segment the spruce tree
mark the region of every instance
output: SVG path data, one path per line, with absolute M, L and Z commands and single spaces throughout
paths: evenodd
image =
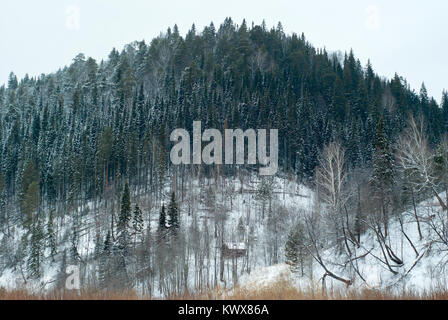
M 112 245 L 111 240 L 111 235 L 110 230 L 108 230 L 104 243 L 101 253 L 100 259 L 99 270 L 99 278 L 100 286 L 103 288 L 107 288 L 111 279 L 111 264 L 110 266 L 111 260 L 110 261 L 111 253 L 111 249 Z
M 126 182 L 121 201 L 121 203 L 119 221 L 119 229 L 122 230 L 126 230 L 128 226 L 129 222 L 131 218 L 131 207 L 130 194 L 128 182 Z
M 176 204 L 175 194 L 176 193 L 172 192 L 170 202 L 168 207 L 169 227 L 169 228 L 173 228 L 175 230 L 179 229 L 179 209 L 177 203 Z
M 445 134 L 448 130 L 448 91 L 443 91 L 442 96 L 441 108 L 442 112 L 442 116 L 444 128 L 443 132 L 445 132 Z
M 143 221 L 142 212 L 138 205 L 139 204 L 136 204 L 134 209 L 133 216 L 133 221 L 132 226 L 133 224 L 133 229 L 135 237 L 135 241 L 137 238 L 137 236 L 142 235 L 143 229 Z
M 128 249 L 129 241 L 129 236 L 128 231 L 129 223 L 131 219 L 131 209 L 130 192 L 128 182 L 126 182 L 123 192 L 121 200 L 120 212 L 118 224 L 118 244 L 114 248 L 113 262 L 112 267 L 116 276 L 115 289 L 121 289 L 125 287 L 129 284 L 129 280 L 127 272 L 127 258 L 129 253 Z
M 434 162 L 435 163 L 434 170 L 438 178 L 438 183 L 443 187 L 446 194 L 448 195 L 448 138 L 444 138 L 439 144 L 435 153 Z
M 166 229 L 166 213 L 165 206 L 163 203 L 162 206 L 159 217 L 159 230 L 163 231 L 164 230 Z
M 301 272 L 301 276 L 304 276 L 304 264 L 306 256 L 306 243 L 305 229 L 302 223 L 298 223 L 288 234 L 287 239 L 285 246 L 285 252 L 286 264 L 290 265 L 292 272 Z
M 25 195 L 25 216 L 26 222 L 31 223 L 32 221 L 32 217 L 33 213 L 37 210 L 39 203 L 39 185 L 37 181 L 33 181 L 29 186 Z
M 372 182 L 378 190 L 383 190 L 386 192 L 390 191 L 390 189 L 393 183 L 394 175 L 394 169 L 393 171 L 394 162 L 389 140 L 384 130 L 384 122 L 382 118 L 379 120 L 375 148 L 375 152 L 373 158 L 373 169 Z
M 296 267 L 299 261 L 299 260 L 297 252 L 297 247 L 298 245 L 295 236 L 295 230 L 290 230 L 289 234 L 288 232 L 287 240 L 285 244 L 285 255 L 286 261 L 285 259 L 286 264 L 290 265 L 291 268 L 294 272 L 296 269 Z
M 54 223 L 53 219 L 54 211 L 53 209 L 50 209 L 49 220 L 47 226 L 47 232 L 48 246 L 50 249 L 50 254 L 53 262 L 54 262 L 54 258 L 57 253 L 56 242 L 56 234 L 54 228 Z
M 373 173 L 370 182 L 374 197 L 376 197 L 380 206 L 379 210 L 381 214 L 380 220 L 384 225 L 386 235 L 388 231 L 389 208 L 394 180 L 394 161 L 389 140 L 385 132 L 383 118 L 380 118 L 378 125 L 375 148 L 373 159 Z
M 39 219 L 33 224 L 32 229 L 29 257 L 27 262 L 28 272 L 31 278 L 37 279 L 41 276 L 43 255 L 43 249 L 42 240 L 44 239 L 43 235 L 42 226 Z
M 136 204 L 134 209 L 133 220 L 133 228 L 136 233 L 141 233 L 143 229 L 143 221 L 142 212 L 138 205 L 139 204 Z

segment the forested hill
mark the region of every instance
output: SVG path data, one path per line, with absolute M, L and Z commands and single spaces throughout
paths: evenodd
M 113 49 L 106 61 L 96 61 L 81 54 L 75 57 L 72 64 L 52 74 L 18 80 L 12 72 L 7 86 L 0 87 L 0 164 L 2 206 L 17 204 L 21 212 L 31 214 L 43 203 L 67 203 L 104 196 L 110 185 L 122 187 L 127 180 L 132 188 L 137 186 L 152 190 L 161 186 L 170 172 L 169 152 L 170 148 L 169 134 L 173 128 L 192 128 L 193 121 L 201 120 L 204 128 L 279 128 L 279 158 L 281 171 L 297 174 L 301 179 L 308 179 L 313 173 L 321 148 L 333 140 L 339 140 L 347 150 L 346 157 L 350 167 L 369 166 L 373 154 L 379 120 L 383 119 L 386 133 L 392 141 L 401 132 L 410 113 L 425 116 L 430 143 L 436 145 L 448 128 L 448 96 L 445 92 L 441 107 L 428 95 L 423 85 L 419 94 L 412 91 L 404 79 L 398 76 L 388 80 L 376 75 L 372 65 L 363 66 L 352 53 L 336 54 L 315 48 L 300 34 L 285 35 L 280 23 L 270 30 L 263 24 L 250 27 L 244 21 L 238 26 L 229 17 L 217 28 L 212 24 L 201 31 L 193 26 L 183 38 L 176 26 L 148 43 L 138 41 L 128 45 L 120 52 Z M 231 175 L 233 168 L 225 167 L 226 173 Z

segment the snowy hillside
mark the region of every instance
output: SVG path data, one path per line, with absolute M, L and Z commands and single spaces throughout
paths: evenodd
M 137 191 L 131 193 L 132 203 L 138 202 L 143 212 L 144 235 L 140 243 L 150 249 L 150 254 L 141 261 L 137 255 L 127 260 L 126 269 L 133 270 L 150 266 L 153 272 L 146 275 L 150 280 L 141 278 L 134 280 L 132 286 L 137 292 L 148 294 L 147 286 L 151 286 L 151 294 L 155 296 L 164 296 L 176 290 L 160 276 L 168 268 L 172 273 L 181 272 L 178 268 L 188 268 L 188 273 L 184 273 L 190 290 L 203 286 L 214 285 L 231 287 L 237 284 L 240 276 L 260 267 L 274 265 L 284 261 L 284 245 L 288 229 L 306 212 L 310 211 L 314 201 L 312 192 L 307 188 L 287 179 L 267 179 L 265 184 L 255 175 L 250 175 L 237 179 L 228 179 L 192 181 L 189 190 L 193 191 L 180 202 L 180 220 L 182 241 L 187 244 L 182 253 L 167 253 L 171 247 L 169 231 L 161 237 L 158 233 L 161 203 L 168 207 L 169 194 L 167 186 L 159 203 Z M 81 271 L 81 287 L 86 288 L 100 286 L 101 281 L 102 247 L 111 217 L 106 208 L 106 202 L 91 202 L 68 215 L 55 218 L 54 223 L 58 240 L 57 253 L 53 261 L 49 248 L 44 249 L 41 278 L 35 279 L 26 276 L 24 270 L 28 262 L 24 260 L 13 266 L 5 265 L 0 271 L 0 286 L 12 289 L 26 287 L 32 290 L 49 290 L 64 286 L 67 275 L 63 271 L 69 265 L 78 265 Z M 20 254 L 21 246 L 32 238 L 21 226 L 11 226 L 9 237 L 23 240 L 9 243 L 13 258 Z M 238 244 L 248 251 L 243 257 L 222 258 L 221 244 Z M 0 242 L 6 240 L 7 234 L 0 233 Z M 166 259 L 173 254 L 174 264 Z
M 364 289 L 374 289 L 397 293 L 406 291 L 419 293 L 437 290 L 447 290 L 447 246 L 439 237 L 444 226 L 442 224 L 446 219 L 446 212 L 442 212 L 436 198 L 421 203 L 416 207 L 421 228 L 422 239 L 420 240 L 416 219 L 413 210 L 403 213 L 403 232 L 398 219 L 392 219 L 390 225 L 390 247 L 402 262 L 402 264 L 390 262 L 391 268 L 395 274 L 384 264 L 384 256 L 374 231 L 367 231 L 361 238 L 361 246 L 352 253 L 359 273 L 347 263 L 347 258 L 339 253 L 333 248 L 323 250 L 322 257 L 328 269 L 342 278 L 353 280 L 353 288 Z M 326 272 L 319 264 L 313 261 L 311 270 L 303 277 L 298 273 L 291 272 L 290 266 L 285 263 L 267 267 L 261 267 L 250 274 L 246 274 L 241 278 L 240 287 L 252 290 L 256 290 L 286 281 L 299 289 L 322 288 L 322 278 Z M 326 276 L 325 289 L 346 288 L 346 284 Z
M 234 286 L 258 289 L 284 280 L 301 289 L 314 288 L 322 286 L 322 278 L 326 272 L 317 260 L 307 257 L 303 276 L 298 272 L 292 273 L 289 265 L 285 264 L 285 244 L 289 230 L 298 222 L 313 214 L 316 209 L 316 200 L 311 190 L 292 181 L 277 178 L 269 182 L 272 194 L 267 198 L 260 197 L 263 184 L 254 174 L 241 179 L 220 180 L 217 187 L 214 180 L 192 181 L 192 193 L 180 205 L 181 229 L 185 230 L 184 241 L 192 246 L 185 249 L 186 254 L 174 257 L 185 263 L 172 265 L 156 250 L 170 245 L 158 238 L 159 210 L 155 208 L 149 211 L 145 210 L 149 203 L 144 194 L 132 193 L 132 198 L 139 202 L 144 211 L 144 225 L 151 242 L 141 241 L 152 250 L 146 261 L 129 260 L 126 270 L 133 270 L 146 265 L 153 266 L 153 271 L 158 274 L 148 275 L 149 279 L 136 279 L 132 286 L 140 293 L 147 293 L 144 286 L 151 286 L 151 294 L 155 296 L 167 296 L 171 287 L 161 277 L 163 270 L 156 267 L 160 262 L 162 268 L 170 268 L 171 273 L 179 272 L 178 266 L 189 267 L 186 281 L 190 290 L 212 284 L 230 289 Z M 403 232 L 398 217 L 391 218 L 387 243 L 391 250 L 403 264 L 398 264 L 383 254 L 384 245 L 379 245 L 377 234 L 372 230 L 368 230 L 362 235 L 359 247 L 351 245 L 351 258 L 333 246 L 322 248 L 320 255 L 327 269 L 339 277 L 351 280 L 354 288 L 386 289 L 399 292 L 404 289 L 419 291 L 446 287 L 446 247 L 438 237 L 437 231 L 444 227 L 438 224 L 445 219 L 435 199 L 421 202 L 416 208 L 422 234 L 420 241 L 415 213 L 412 209 L 403 213 Z M 82 286 L 93 287 L 100 285 L 102 259 L 96 234 L 109 223 L 108 219 L 102 220 L 106 211 L 103 203 L 90 203 L 69 216 L 55 218 L 59 236 L 57 250 L 59 254 L 52 260 L 49 247 L 44 252 L 45 259 L 42 263 L 42 276 L 38 279 L 28 279 L 23 271 L 25 262 L 14 267 L 3 267 L 0 273 L 0 287 L 11 288 L 27 288 L 33 290 L 49 290 L 63 286 L 67 275 L 62 271 L 70 264 L 79 265 L 82 271 Z M 230 246 L 234 244 L 248 252 L 242 256 L 223 258 L 221 250 L 222 243 Z M 30 237 L 20 226 L 12 226 L 10 236 L 20 239 Z M 326 276 L 326 288 L 344 288 L 346 284 Z M 73 229 L 75 217 L 79 217 L 79 234 L 74 238 Z M 217 207 L 210 208 L 206 198 L 214 196 Z M 20 252 L 21 240 L 10 248 L 11 252 Z M 75 241 L 79 261 L 71 258 Z M 0 241 L 5 241 L 6 233 L 1 233 Z M 226 191 L 230 189 L 231 197 L 226 197 Z

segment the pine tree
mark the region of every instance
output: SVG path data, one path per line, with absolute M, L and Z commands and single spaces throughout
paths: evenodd
M 13 90 L 17 89 L 18 85 L 18 83 L 17 76 L 12 72 L 10 72 L 8 82 L 8 89 Z

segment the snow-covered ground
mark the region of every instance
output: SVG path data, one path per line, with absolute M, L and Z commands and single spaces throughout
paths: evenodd
M 236 285 L 239 281 L 239 276 L 254 269 L 283 261 L 284 257 L 284 243 L 289 229 L 303 212 L 309 211 L 314 200 L 312 191 L 296 182 L 278 178 L 274 179 L 272 200 L 263 202 L 256 196 L 260 181 L 257 174 L 245 176 L 242 180 L 229 178 L 216 184 L 214 180 L 192 181 L 182 203 L 179 199 L 181 212 L 181 225 L 188 243 L 192 242 L 193 234 L 191 230 L 195 225 L 202 237 L 208 234 L 208 253 L 203 256 L 201 262 L 203 268 L 215 269 L 219 267 L 221 240 L 214 235 L 216 228 L 222 228 L 224 243 L 237 244 L 249 250 L 249 257 L 224 260 L 223 282 L 218 280 L 219 285 L 229 287 Z M 26 256 L 20 264 L 0 269 L 0 286 L 11 289 L 25 287 L 33 291 L 50 290 L 61 276 L 62 252 L 66 252 L 67 256 L 71 255 L 73 236 L 73 226 L 78 225 L 77 251 L 83 261 L 87 261 L 94 255 L 96 243 L 96 234 L 99 229 L 104 239 L 104 234 L 110 224 L 111 202 L 107 210 L 103 202 L 95 203 L 91 201 L 80 207 L 76 211 L 54 219 L 58 235 L 58 255 L 53 262 L 49 256 L 49 248 L 45 248 L 45 258 L 42 262 L 42 277 L 37 280 L 31 280 L 26 275 Z M 150 203 L 146 194 L 135 191 L 131 194 L 132 206 L 137 200 L 144 213 L 144 224 L 155 235 L 159 222 L 160 207 Z M 15 255 L 21 243 L 21 239 L 25 237 L 29 243 L 31 235 L 26 233 L 20 225 L 14 225 L 12 235 L 14 239 L 10 244 L 10 249 Z M 201 282 L 215 283 L 217 270 L 208 270 Z M 200 267 L 189 255 L 190 267 L 190 274 L 194 274 Z M 279 230 L 272 230 L 273 222 L 272 217 L 280 211 L 281 221 L 277 221 Z M 224 213 L 224 224 L 216 226 L 215 213 Z M 211 189 L 216 201 L 212 209 L 207 202 Z M 99 264 L 87 262 L 87 269 L 94 273 Z M 166 207 L 169 201 L 170 186 L 166 186 L 164 201 Z M 188 281 L 190 288 L 195 288 L 197 280 L 192 275 Z M 273 240 L 277 243 L 276 252 L 272 251 Z M 0 243 L 6 235 L 0 232 Z M 206 242 L 204 237 L 201 246 Z M 153 248 L 160 245 L 156 242 Z M 268 211 L 272 212 L 271 218 Z M 155 295 L 161 294 L 155 291 Z
M 353 280 L 353 288 L 363 288 L 383 290 L 399 293 L 404 291 L 420 293 L 447 289 L 447 278 L 446 265 L 448 261 L 447 251 L 448 247 L 439 241 L 433 228 L 428 222 L 432 220 L 433 226 L 439 228 L 438 222 L 444 221 L 446 213 L 442 213 L 436 199 L 431 199 L 418 204 L 417 210 L 423 237 L 420 241 L 416 220 L 413 211 L 403 212 L 403 229 L 409 240 L 404 237 L 399 221 L 396 217 L 391 219 L 389 227 L 390 233 L 390 239 L 389 244 L 394 253 L 403 261 L 403 265 L 398 266 L 390 262 L 392 269 L 398 273 L 392 273 L 385 264 L 379 261 L 384 259 L 375 233 L 370 230 L 361 236 L 361 247 L 353 253 L 353 257 L 366 256 L 356 260 L 356 265 L 363 279 L 351 268 L 341 265 L 346 263 L 347 258 L 336 254 L 333 248 L 324 250 L 321 254 L 327 268 L 335 274 L 345 279 Z M 280 282 L 286 281 L 299 289 L 322 287 L 322 278 L 326 272 L 319 264 L 313 261 L 311 271 L 303 277 L 296 273 L 291 272 L 290 266 L 284 263 L 266 267 L 261 267 L 241 277 L 240 287 L 248 289 L 257 289 L 270 286 Z M 330 277 L 326 277 L 325 284 L 326 288 L 346 288 L 345 284 Z M 415 248 L 411 245 L 410 240 Z
M 181 225 L 186 231 L 186 242 L 192 241 L 193 234 L 189 231 L 195 223 L 203 235 L 208 227 L 209 240 L 209 253 L 201 259 L 201 265 L 210 268 L 200 281 L 212 283 L 216 277 L 216 267 L 219 263 L 220 256 L 215 249 L 221 247 L 221 243 L 214 235 L 215 222 L 213 216 L 220 206 L 225 208 L 224 243 L 237 243 L 247 247 L 249 251 L 248 257 L 225 260 L 224 265 L 224 282 L 219 281 L 218 285 L 230 288 L 237 285 L 248 288 L 259 288 L 281 281 L 287 281 L 300 288 L 314 287 L 321 284 L 321 280 L 326 271 L 314 260 L 304 277 L 290 271 L 289 266 L 284 263 L 285 257 L 284 246 L 289 229 L 305 214 L 312 212 L 315 202 L 313 192 L 308 188 L 293 181 L 279 178 L 275 178 L 271 211 L 278 215 L 278 226 L 273 229 L 274 222 L 268 216 L 262 217 L 262 204 L 256 193 L 261 180 L 255 175 L 245 177 L 242 186 L 239 179 L 228 179 L 217 187 L 213 180 L 200 183 L 193 180 L 188 196 L 181 204 Z M 435 240 L 434 231 L 427 222 L 432 215 L 443 216 L 434 198 L 419 204 L 417 208 L 424 239 L 420 240 L 413 211 L 403 213 L 404 231 L 417 250 L 418 255 L 403 235 L 397 218 L 392 219 L 389 226 L 390 234 L 389 246 L 403 262 L 403 266 L 391 266 L 398 274 L 394 274 L 379 260 L 383 260 L 382 252 L 374 232 L 370 229 L 361 237 L 361 247 L 354 249 L 353 255 L 357 268 L 363 279 L 349 265 L 342 266 L 347 260 L 347 256 L 339 256 L 333 248 L 322 249 L 321 255 L 328 269 L 335 274 L 346 279 L 351 279 L 355 288 L 371 288 L 397 290 L 405 289 L 419 291 L 437 288 L 446 288 L 445 256 L 443 244 Z M 61 256 L 52 263 L 47 247 L 43 263 L 41 279 L 24 281 L 24 265 L 0 269 L 0 286 L 11 289 L 27 287 L 32 290 L 50 290 L 61 274 Z M 95 204 L 90 202 L 78 209 L 79 217 L 79 227 L 78 252 L 85 261 L 95 252 L 95 224 L 104 219 L 104 204 Z M 59 230 L 58 252 L 70 252 L 73 220 L 76 215 L 71 214 L 56 220 Z M 152 232 L 158 227 L 159 208 L 150 208 L 145 194 L 133 192 L 131 199 L 138 199 L 144 211 L 145 228 L 150 224 Z M 198 280 L 194 278 L 198 271 L 198 261 L 189 256 L 190 269 L 188 282 L 190 288 L 194 288 Z M 209 209 L 204 192 L 212 188 L 217 204 L 214 210 Z M 15 226 L 13 233 L 15 239 L 13 251 L 20 245 L 20 240 L 25 234 L 21 227 Z M 345 287 L 343 283 L 326 276 L 326 287 Z M 6 236 L 0 232 L 0 242 Z M 267 213 L 269 204 L 265 203 L 265 210 Z M 90 268 L 94 271 L 97 266 L 93 264 Z M 154 295 L 163 295 L 155 290 Z

